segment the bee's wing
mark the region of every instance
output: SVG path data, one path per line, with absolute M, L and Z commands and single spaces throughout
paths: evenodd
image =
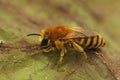
M 82 35 L 83 33 L 84 37 L 87 36 L 87 37 L 92 36 L 94 36 L 100 34 L 96 32 L 96 31 L 89 28 L 90 29 L 86 28 L 78 27 L 73 27 L 75 28 L 70 28 L 75 31 L 76 34 L 79 33 L 77 34 Z
M 75 28 L 71 28 L 73 31 L 74 32 L 70 33 L 64 37 L 61 38 L 61 40 L 70 39 L 80 38 L 85 37 L 89 37 L 94 36 L 99 34 L 95 31 L 90 29 L 84 29 L 80 27 L 76 27 Z

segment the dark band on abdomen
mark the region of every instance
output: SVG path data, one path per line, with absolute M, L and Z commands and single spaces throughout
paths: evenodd
M 90 44 L 91 40 L 91 37 L 87 37 L 86 40 L 85 47 L 86 47 Z
M 95 36 L 97 37 L 96 44 L 92 46 L 97 47 L 98 46 L 100 37 L 98 36 L 100 35 Z
M 85 36 L 83 45 L 86 45 L 88 40 L 88 37 L 86 37 Z
M 92 46 L 94 37 L 93 35 L 92 37 L 90 37 L 91 40 L 88 46 L 85 46 L 89 48 Z
M 101 45 L 105 42 L 103 42 L 103 38 L 101 38 L 100 46 L 99 44 L 98 47 L 103 46 Z

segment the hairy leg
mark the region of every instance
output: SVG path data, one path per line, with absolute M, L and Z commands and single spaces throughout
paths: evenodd
M 83 48 L 79 45 L 76 43 L 72 41 L 73 47 L 73 48 L 82 53 L 83 53 L 85 59 L 87 59 L 87 55 Z
M 62 63 L 63 59 L 64 56 L 67 51 L 66 48 L 62 48 L 60 55 L 60 56 L 59 60 L 58 65 Z

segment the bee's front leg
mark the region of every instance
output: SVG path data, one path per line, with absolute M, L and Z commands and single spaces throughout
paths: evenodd
M 83 53 L 85 60 L 87 59 L 87 55 L 83 48 L 79 45 L 76 43 L 72 41 L 73 47 L 73 48 L 82 53 Z
M 42 51 L 48 53 L 46 52 L 54 51 L 56 49 L 53 47 L 49 47 L 47 48 L 42 50 Z

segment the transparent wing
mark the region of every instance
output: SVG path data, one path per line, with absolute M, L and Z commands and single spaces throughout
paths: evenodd
M 64 37 L 61 38 L 61 40 L 70 39 L 80 38 L 85 37 L 89 37 L 94 36 L 99 34 L 95 31 L 90 29 L 88 29 L 79 27 L 70 28 L 73 30 L 73 31 L 74 32 L 70 33 Z
M 78 27 L 73 27 L 75 28 L 70 28 L 80 35 L 84 34 L 84 36 L 88 36 L 86 37 L 93 36 L 100 34 L 94 30 L 93 30 L 89 28 L 90 29 L 86 28 Z

